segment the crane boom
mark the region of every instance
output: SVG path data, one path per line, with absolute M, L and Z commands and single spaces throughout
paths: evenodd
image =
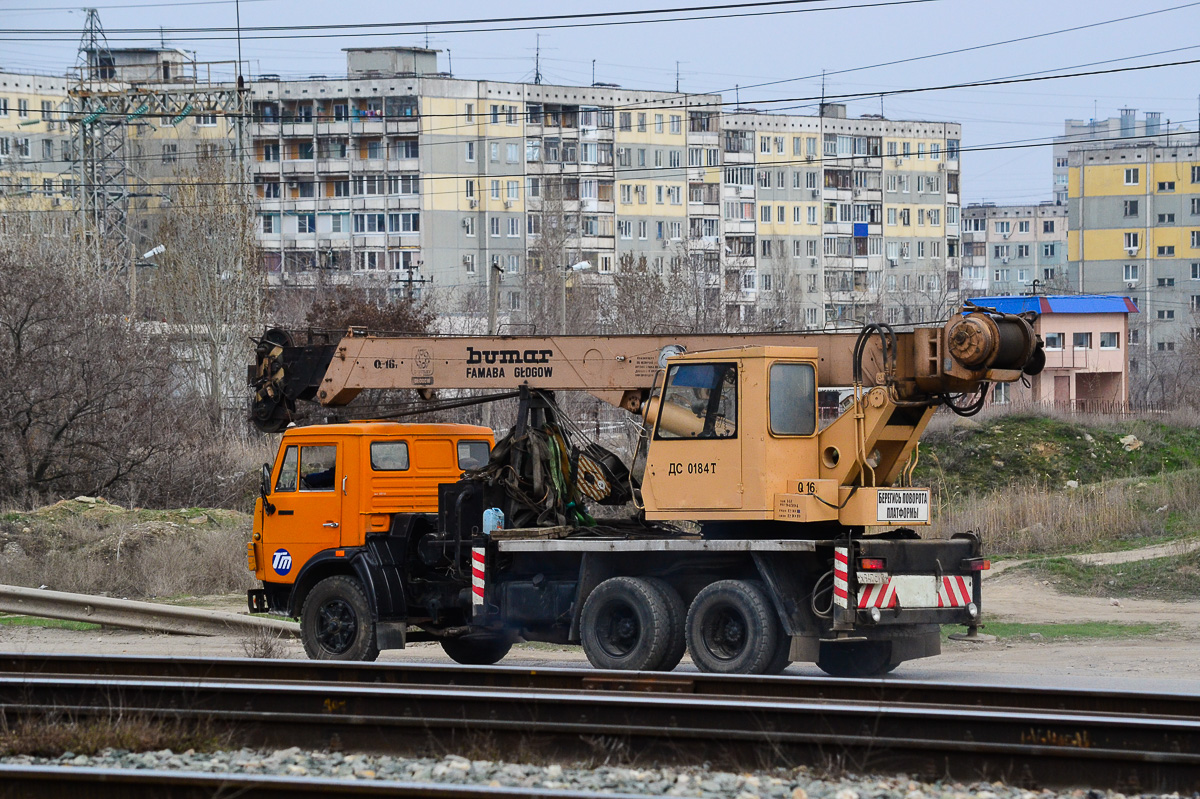
M 1034 352 L 1040 352 L 1030 325 L 1022 317 L 975 311 L 939 327 L 924 327 L 898 333 L 883 325 L 861 345 L 861 332 L 621 335 L 613 336 L 504 336 L 428 337 L 372 335 L 355 327 L 336 341 L 333 335 L 270 330 L 260 342 L 250 377 L 255 390 L 254 420 L 262 430 L 276 431 L 287 425 L 297 400 L 312 400 L 328 406 L 345 406 L 365 389 L 464 389 L 509 390 L 519 388 L 586 391 L 614 405 L 636 410 L 669 356 L 687 352 L 757 346 L 807 347 L 817 349 L 820 386 L 887 385 L 899 400 L 921 400 L 944 393 L 974 391 L 982 381 L 1016 381 Z

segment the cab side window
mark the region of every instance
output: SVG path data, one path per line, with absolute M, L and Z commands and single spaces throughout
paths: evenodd
M 333 491 L 336 483 L 336 459 L 337 447 L 332 445 L 321 446 L 302 446 L 300 450 L 299 469 L 301 491 Z
M 816 429 L 816 382 L 815 369 L 811 364 L 795 363 L 776 363 L 770 366 L 769 395 L 770 423 L 771 431 L 777 435 L 812 435 Z
M 487 465 L 489 461 L 489 444 L 485 441 L 458 441 L 457 448 L 458 465 L 460 469 L 467 470 L 479 469 Z
M 370 444 L 371 468 L 376 471 L 406 471 L 409 467 L 409 455 L 407 442 L 401 441 L 375 441 Z
M 294 446 L 288 446 L 285 451 L 279 474 L 274 490 L 278 492 L 293 492 L 297 490 L 297 482 L 298 448 Z

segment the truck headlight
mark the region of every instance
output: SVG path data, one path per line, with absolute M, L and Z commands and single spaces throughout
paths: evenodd
M 977 606 L 974 602 L 968 603 L 967 609 L 969 614 L 973 619 L 978 617 L 979 610 Z
M 872 622 L 877 623 L 881 620 L 881 613 L 880 609 L 876 607 L 872 607 L 869 611 L 869 615 Z

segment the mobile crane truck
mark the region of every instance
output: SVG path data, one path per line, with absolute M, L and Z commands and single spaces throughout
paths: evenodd
M 980 410 L 989 383 L 1014 381 L 1041 371 L 1045 354 L 1028 318 L 970 306 L 943 326 L 900 332 L 878 323 L 853 333 L 646 336 L 478 337 L 388 337 L 352 328 L 346 336 L 267 330 L 250 368 L 256 425 L 283 434 L 274 464 L 264 465 L 247 562 L 263 586 L 249 592 L 250 610 L 299 617 L 305 650 L 311 658 L 365 660 L 415 641 L 438 641 L 453 660 L 469 664 L 495 664 L 517 640 L 580 644 L 592 665 L 607 669 L 672 670 L 687 651 L 701 671 L 776 674 L 793 661 L 809 661 L 838 676 L 882 675 L 904 661 L 940 653 L 940 625 L 979 626 L 981 571 L 987 568 L 978 535 L 965 531 L 944 540 L 923 540 L 914 529 L 930 522 L 930 490 L 910 485 L 920 436 L 940 405 L 966 415 Z M 485 389 L 519 399 L 516 423 L 497 444 L 486 426 L 371 421 L 289 426 L 298 401 L 343 407 L 365 389 L 416 389 L 428 399 L 443 389 Z M 636 461 L 645 456 L 640 478 L 560 411 L 554 391 L 582 390 L 642 418 Z M 818 421 L 818 388 L 853 387 L 847 409 L 823 428 Z M 593 519 L 587 508 L 632 503 L 637 511 L 629 518 Z

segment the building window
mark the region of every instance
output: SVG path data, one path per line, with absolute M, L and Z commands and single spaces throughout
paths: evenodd
M 1158 278 L 1157 283 L 1158 287 L 1173 287 L 1175 284 L 1175 278 Z
M 475 258 L 474 254 L 469 253 L 463 255 L 463 264 L 466 272 L 471 273 L 475 273 Z
M 1028 258 L 1030 255 L 1030 245 L 1026 244 L 1018 244 L 1017 247 L 1017 258 Z
M 491 237 L 500 237 L 500 218 L 494 216 L 489 219 L 489 232 Z
M 1137 217 L 1139 210 L 1139 200 L 1127 200 L 1123 202 L 1124 216 L 1127 217 Z
M 1136 252 L 1140 247 L 1140 236 L 1138 232 L 1125 232 L 1123 238 L 1124 244 L 1124 248 L 1128 251 Z
M 1157 257 L 1173 257 L 1175 254 L 1175 245 L 1164 245 L 1157 247 Z
M 1190 244 L 1191 248 L 1195 249 L 1200 248 L 1200 230 L 1194 230 L 1190 232 Z
M 263 234 L 273 234 L 278 232 L 277 223 L 277 217 L 272 215 L 263 215 L 260 217 L 261 223 L 261 230 Z
M 315 215 L 311 214 L 299 214 L 297 217 L 297 230 L 298 234 L 311 234 L 316 233 Z
M 1045 349 L 1050 350 L 1063 350 L 1064 334 L 1060 332 L 1061 333 L 1048 333 L 1044 334 Z
M 1174 224 L 1175 220 L 1175 213 L 1161 213 L 1157 215 L 1158 225 Z
M 1010 404 L 1010 399 L 1009 384 L 1005 383 L 996 383 L 993 387 L 993 404 L 1001 405 Z
M 465 143 L 464 155 L 467 162 L 475 162 L 475 142 L 469 141 Z
M 1191 280 L 1200 280 L 1200 263 L 1191 263 Z
M 1159 181 L 1157 184 L 1157 190 L 1160 192 L 1175 192 L 1175 181 Z
M 1043 220 L 1043 233 L 1053 233 L 1055 229 L 1055 224 L 1054 220 Z
M 1075 332 L 1073 335 L 1073 348 L 1078 350 L 1081 349 L 1090 349 L 1092 345 L 1092 332 Z
M 1158 310 L 1156 315 L 1157 319 L 1165 321 L 1174 319 L 1174 309 L 1170 310 Z
M 1135 282 L 1139 280 L 1139 264 L 1125 264 L 1123 270 L 1124 275 L 1123 280 L 1127 282 Z
M 1050 258 L 1055 256 L 1056 250 L 1056 245 L 1053 243 L 1047 243 L 1043 244 L 1042 253 L 1043 257 Z
M 475 222 L 475 217 L 464 217 L 462 223 L 464 230 L 464 234 L 469 237 L 473 237 L 476 235 Z
M 995 233 L 1003 235 L 1007 235 L 1011 234 L 1011 223 L 1008 221 L 996 221 L 994 224 Z
M 1030 221 L 1026 220 L 1021 220 L 1023 221 L 1018 221 L 1017 233 L 1030 233 Z
M 18 99 L 18 118 L 27 118 L 29 115 L 29 111 L 28 100 L 24 99 Z
M 1139 185 L 1139 168 L 1126 168 L 1124 171 L 1124 185 Z
M 1119 332 L 1100 332 L 1100 349 L 1115 349 L 1119 348 Z

